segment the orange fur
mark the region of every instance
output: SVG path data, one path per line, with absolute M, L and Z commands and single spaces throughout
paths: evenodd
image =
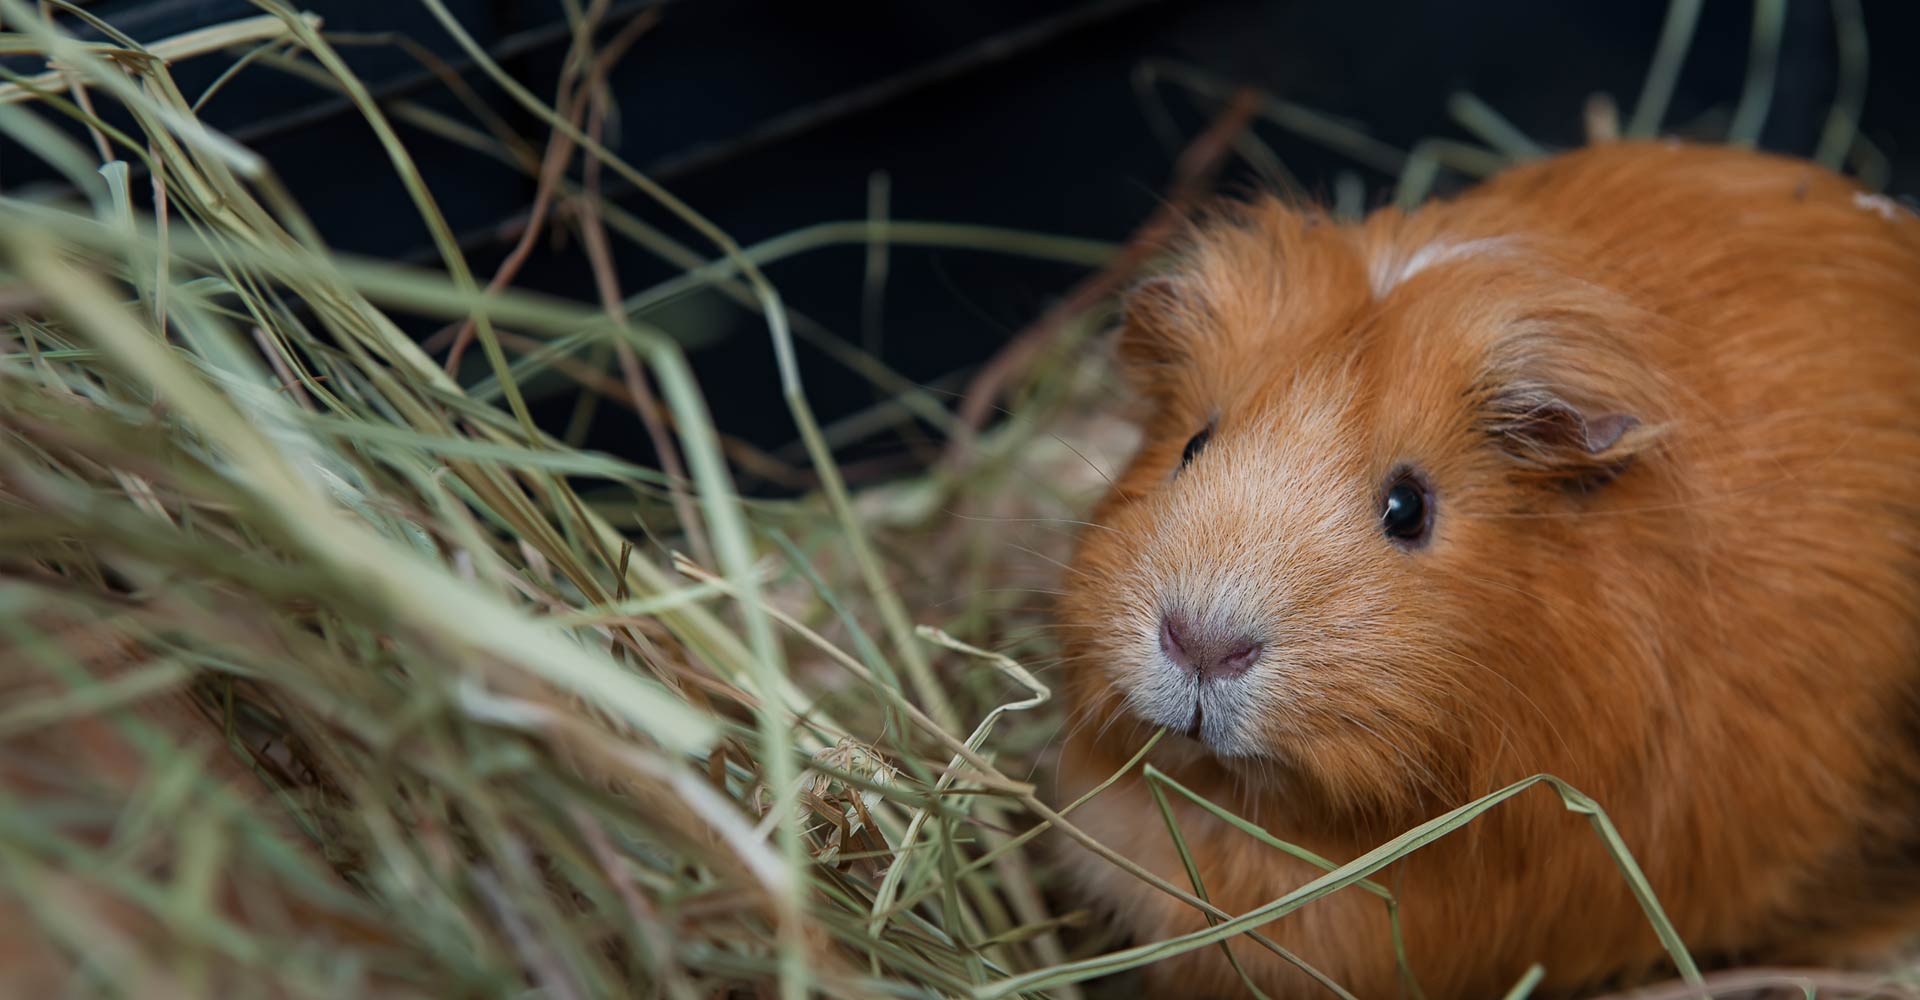
M 0 802 L 66 817 L 57 831 L 69 846 L 107 858 L 119 875 L 166 885 L 179 874 L 174 865 L 184 835 L 237 837 L 229 810 L 268 806 L 269 787 L 227 747 L 220 727 L 186 690 L 158 693 L 112 713 L 78 714 L 49 724 L 0 734 Z M 94 978 L 99 971 L 141 984 L 143 997 L 167 998 L 215 995 L 279 996 L 287 991 L 263 982 L 256 968 L 123 892 L 114 874 L 61 855 L 16 849 L 0 873 L 0 997 L 79 995 L 101 988 Z M 334 940 L 375 947 L 392 943 L 389 932 L 356 907 L 320 904 L 286 886 L 287 873 L 262 871 L 251 851 L 244 866 L 224 859 L 210 888 L 206 917 L 278 940 L 305 939 L 316 948 Z M 154 654 L 106 620 L 37 612 L 29 618 L 98 681 L 117 680 L 150 663 Z M 0 694 L 0 706 L 42 704 L 69 692 L 53 675 L 30 667 L 37 653 L 0 640 Z M 164 782 L 199 798 L 185 810 L 210 820 L 208 828 L 186 831 L 154 823 L 140 812 Z M 267 807 L 283 849 L 319 873 L 331 869 L 289 817 Z M 181 785 L 178 769 L 162 774 L 139 731 L 194 758 L 202 781 Z M 384 974 L 362 974 L 358 983 L 370 997 L 416 995 Z M 338 897 L 350 899 L 343 882 Z
M 1705 962 L 1875 963 L 1920 928 L 1920 220 L 1865 197 L 1847 180 L 1800 161 L 1722 148 L 1618 143 L 1515 169 L 1455 200 L 1346 226 L 1270 199 L 1226 209 L 1196 227 L 1169 271 L 1133 296 L 1120 352 L 1150 405 L 1143 445 L 1083 534 L 1060 610 L 1080 724 L 1065 748 L 1060 795 L 1070 799 L 1118 769 L 1151 730 L 1128 706 L 1157 675 L 1157 616 L 1174 600 L 1250 624 L 1266 642 L 1240 715 L 1202 742 L 1170 735 L 1154 763 L 1280 836 L 1343 862 L 1414 824 L 1534 772 L 1557 774 L 1607 808 L 1691 949 Z M 1589 826 L 1541 788 L 1376 876 L 1399 896 L 1412 969 L 1431 998 L 1497 995 L 1540 961 L 1547 991 L 1567 994 L 1662 973 L 1663 950 Z M 1380 899 L 1348 889 L 1268 926 L 1265 932 L 1365 999 L 1401 990 Z M 1184 806 L 1177 815 L 1215 903 L 1236 914 L 1273 899 L 1320 873 Z M 1089 831 L 1177 884 L 1188 881 L 1143 784 L 1130 776 L 1079 814 Z M 1080 851 L 1080 884 L 1144 940 L 1204 927 L 1199 913 Z M 1382 535 L 1378 504 L 1396 469 L 1420 469 L 1435 497 L 1431 539 L 1409 550 Z M 1169 993 L 1239 993 L 1239 981 L 1216 947 L 1167 961 L 1152 971 Z M 1244 939 L 1233 947 L 1263 988 L 1281 997 L 1319 995 L 1318 986 Z M 1176 476 L 1184 442 L 1217 419 L 1206 450 Z

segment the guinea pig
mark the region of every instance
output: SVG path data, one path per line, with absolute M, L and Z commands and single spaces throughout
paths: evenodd
M 1079 719 L 1063 747 L 1058 794 L 1071 800 L 1118 772 L 1156 729 L 1168 731 L 1148 760 L 1171 777 L 1285 840 L 1342 863 L 1419 823 L 1538 772 L 1561 777 L 1605 808 L 1689 950 L 1704 968 L 1751 963 L 1870 964 L 1890 959 L 1920 930 L 1920 218 L 1814 164 L 1740 149 L 1616 142 L 1513 168 L 1456 198 L 1349 223 L 1270 197 L 1219 206 L 1194 223 L 1127 298 L 1116 350 L 1142 404 L 1142 444 L 1080 534 L 1060 602 L 1067 696 Z M 1528 791 L 1373 876 L 1397 897 L 1410 975 L 1430 998 L 1500 996 L 1539 963 L 1542 995 L 1576 995 L 1673 973 L 1649 920 L 1592 826 L 1545 787 Z M 1261 933 L 1361 999 L 1407 991 L 1382 899 L 1351 887 L 1264 926 Z M 1324 874 L 1170 794 L 1176 819 L 1213 904 L 1236 915 Z M 1184 889 L 1190 880 L 1138 768 L 1073 814 L 1085 831 Z M 1069 862 L 1077 885 L 1141 942 L 1207 927 L 1199 911 L 1090 853 Z M 1242 978 L 1212 945 L 1148 968 L 1156 995 L 1240 995 Z M 1313 978 L 1255 941 L 1229 943 L 1254 985 L 1279 998 L 1324 994 Z

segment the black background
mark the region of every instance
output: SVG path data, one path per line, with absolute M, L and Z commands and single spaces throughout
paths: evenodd
M 1157 206 L 1177 150 L 1151 128 L 1132 77 L 1146 59 L 1172 59 L 1365 124 L 1379 137 L 1403 148 L 1426 136 L 1468 137 L 1445 112 L 1450 92 L 1471 90 L 1548 147 L 1578 144 L 1585 98 L 1604 90 L 1630 111 L 1667 12 L 1665 2 L 1448 0 L 1331 3 L 1296 0 L 923 0 L 828 4 L 739 0 L 616 3 L 611 24 L 658 5 L 662 21 L 634 47 L 611 79 L 621 114 L 612 145 L 746 245 L 810 224 L 862 217 L 871 173 L 888 172 L 893 218 L 979 223 L 1110 240 L 1121 240 Z M 339 98 L 268 68 L 254 68 L 207 104 L 205 117 L 262 152 L 336 247 L 434 264 L 428 236 L 366 123 Z M 893 252 L 883 328 L 885 360 L 912 380 L 933 383 L 977 365 L 1084 272 L 1070 267 L 954 250 L 901 249 Z M 722 428 L 771 448 L 793 439 L 762 320 L 715 297 L 682 302 L 653 319 L 701 341 L 692 357 Z M 446 141 L 403 127 L 403 135 L 483 279 L 508 246 L 500 228 L 533 200 L 532 180 Z M 1920 192 L 1920 124 L 1909 110 L 1920 89 L 1901 52 L 1920 20 L 1920 6 L 1904 0 L 1865 0 L 1874 51 L 1863 133 L 1894 162 L 1893 193 Z M 1833 18 L 1827 0 L 1791 0 L 1778 86 L 1763 146 L 1810 154 L 1833 98 L 1837 69 Z M 1667 117 L 1669 130 L 1714 135 L 1738 99 L 1746 68 L 1751 4 L 1710 0 Z M 560 4 L 543 0 L 447 0 L 462 23 L 534 92 L 550 100 L 567 38 Z M 546 131 L 473 70 L 426 8 L 411 0 L 319 0 L 310 6 L 332 32 L 402 32 L 444 57 L 524 134 L 542 143 Z M 812 253 L 768 268 L 786 300 L 850 339 L 859 340 L 863 249 L 851 246 Z M 238 0 L 93 4 L 93 11 L 142 42 L 259 11 Z M 1336 171 L 1356 169 L 1373 204 L 1388 198 L 1392 180 L 1266 123 L 1257 131 L 1312 191 L 1330 192 Z M 388 46 L 345 49 L 377 94 L 456 107 L 417 62 Z M 592 302 L 593 285 L 575 240 L 546 240 L 522 274 L 520 285 Z M 810 399 L 824 421 L 870 404 L 873 390 L 838 365 L 802 349 Z M 643 434 L 621 411 L 603 411 L 589 444 L 646 460 Z M 0 188 L 18 194 L 52 176 L 20 149 L 0 144 Z M 618 247 L 623 285 L 629 295 L 677 272 L 634 248 Z M 1160 91 L 1184 136 L 1197 135 L 1216 108 L 1168 87 Z M 706 253 L 712 249 L 643 198 L 627 191 L 621 203 Z M 190 97 L 232 60 L 212 55 L 175 68 Z M 536 410 L 557 432 L 570 406 L 556 383 Z M 1254 176 L 1237 160 L 1223 183 L 1245 186 Z

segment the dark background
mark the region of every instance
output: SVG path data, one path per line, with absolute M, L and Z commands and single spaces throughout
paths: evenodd
M 1181 141 L 1199 133 L 1218 107 L 1167 85 L 1158 90 L 1180 135 L 1154 129 L 1133 77 L 1147 59 L 1174 60 L 1358 122 L 1401 149 L 1428 135 L 1470 139 L 1446 114 L 1447 95 L 1468 89 L 1548 147 L 1578 144 L 1585 98 L 1604 90 L 1630 113 L 1666 13 L 1665 2 L 1187 0 L 929 0 L 824 4 L 752 0 L 615 3 L 611 26 L 659 5 L 661 22 L 634 47 L 611 79 L 620 111 L 614 147 L 746 245 L 816 223 L 862 217 L 873 171 L 890 175 L 892 218 L 977 223 L 1120 241 L 1155 208 Z M 346 251 L 436 263 L 428 236 L 366 123 L 336 95 L 259 66 L 209 101 L 204 116 L 264 154 L 333 244 Z M 892 255 L 882 330 L 885 360 L 911 380 L 950 387 L 1083 274 L 1078 268 L 955 250 L 897 249 Z M 774 449 L 793 439 L 762 320 L 717 298 L 697 297 L 651 318 L 700 342 L 692 358 L 723 429 Z M 533 200 L 532 180 L 457 145 L 402 126 L 403 135 L 484 281 L 510 243 L 502 228 Z M 1891 192 L 1920 192 L 1920 119 L 1909 112 L 1920 86 L 1902 62 L 1920 7 L 1906 0 L 1865 0 L 1874 51 L 1862 132 L 1892 161 Z M 1791 0 L 1776 94 L 1762 145 L 1799 154 L 1812 152 L 1836 87 L 1835 27 L 1828 0 Z M 1667 121 L 1669 130 L 1717 136 L 1745 78 L 1752 4 L 1711 0 L 1695 36 Z M 447 0 L 464 25 L 536 94 L 551 100 L 567 38 L 561 4 L 548 0 Z M 416 0 L 313 0 L 329 32 L 401 32 L 443 57 L 524 136 L 543 144 L 546 129 L 488 83 Z M 774 264 L 768 271 L 789 303 L 853 341 L 861 339 L 862 248 L 844 246 Z M 259 12 L 243 0 L 111 0 L 89 9 L 141 42 Z M 1374 205 L 1389 197 L 1393 179 L 1265 122 L 1256 130 L 1312 192 L 1330 192 L 1338 171 L 1355 170 Z M 396 48 L 351 46 L 344 51 L 379 96 L 456 109 L 440 82 Z M 593 302 L 595 291 L 576 239 L 548 239 L 522 273 L 519 285 Z M 808 394 L 823 421 L 866 407 L 874 393 L 859 377 L 803 347 Z M 587 443 L 645 460 L 644 435 L 624 412 L 604 408 Z M 18 149 L 0 145 L 0 188 L 19 194 L 51 176 Z M 616 249 L 629 295 L 677 271 L 624 244 Z M 609 180 L 625 206 L 707 254 L 713 250 L 651 203 Z M 212 55 L 175 68 L 184 92 L 195 96 L 232 58 Z M 571 409 L 563 383 L 536 388 L 536 411 L 557 433 Z M 1222 183 L 1244 186 L 1257 178 L 1236 159 Z

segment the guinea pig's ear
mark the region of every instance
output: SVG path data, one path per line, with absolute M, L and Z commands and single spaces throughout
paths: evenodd
M 1600 403 L 1576 402 L 1563 393 L 1541 385 L 1512 386 L 1493 392 L 1488 399 L 1486 427 L 1503 450 L 1528 472 L 1559 481 L 1565 486 L 1583 488 L 1604 483 L 1622 472 L 1651 438 L 1650 430 L 1633 414 Z
M 1191 279 L 1179 275 L 1161 274 L 1143 279 L 1124 294 L 1122 305 L 1122 326 L 1117 347 L 1118 356 L 1131 379 L 1144 391 L 1152 394 L 1156 386 L 1164 385 L 1166 374 L 1190 359 L 1190 340 L 1205 328 L 1207 311 Z

